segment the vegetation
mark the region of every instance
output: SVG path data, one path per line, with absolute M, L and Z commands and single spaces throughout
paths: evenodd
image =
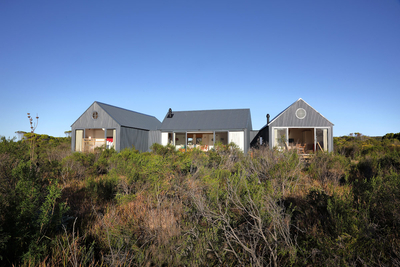
M 183 153 L 170 146 L 153 145 L 151 152 L 141 153 L 133 148 L 117 152 L 113 150 L 99 149 L 90 154 L 70 152 L 70 138 L 60 138 L 28 133 L 23 141 L 0 138 L 0 266 L 260 266 L 400 266 L 400 134 L 388 134 L 381 138 L 374 138 L 356 134 L 335 138 L 335 153 L 318 153 L 307 163 L 303 162 L 296 153 L 276 151 L 263 147 L 244 154 L 233 144 L 226 146 L 219 145 L 214 150 L 206 152 L 195 150 Z

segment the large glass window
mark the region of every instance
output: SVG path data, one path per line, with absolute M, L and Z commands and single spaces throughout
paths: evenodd
M 185 137 L 186 139 L 186 133 L 175 133 L 175 146 L 178 148 L 185 148 L 186 142 Z
M 287 144 L 288 140 L 287 139 L 288 137 L 287 128 L 274 128 L 274 147 L 276 147 L 280 150 L 282 150 L 286 149 L 288 145 Z
M 228 132 L 215 132 L 215 143 L 222 143 L 220 144 L 227 145 L 228 143 Z

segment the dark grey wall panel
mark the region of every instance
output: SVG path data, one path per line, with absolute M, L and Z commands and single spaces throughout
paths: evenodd
M 161 144 L 161 131 L 157 130 L 155 131 L 149 131 L 149 136 L 148 141 L 149 139 L 148 147 L 150 151 L 150 147 L 155 143 Z
M 250 131 L 250 140 L 252 140 L 256 137 L 259 132 L 260 131 Z
M 149 131 L 140 130 L 132 128 L 122 127 L 121 126 L 120 135 L 120 150 L 122 150 L 125 148 L 132 148 L 133 145 L 138 151 L 144 152 L 148 151 L 149 135 Z
M 259 145 L 259 140 L 261 136 L 262 140 L 262 145 L 265 145 L 269 143 L 269 130 L 268 126 L 267 126 L 258 131 L 252 131 L 251 133 L 252 137 L 250 140 L 250 147 L 252 147 L 257 148 Z

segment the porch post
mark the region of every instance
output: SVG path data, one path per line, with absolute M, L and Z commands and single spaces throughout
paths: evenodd
M 215 150 L 215 131 L 213 131 L 213 147 Z
M 314 126 L 314 151 L 316 154 L 317 150 L 316 144 L 317 142 L 316 129 Z
M 187 153 L 187 130 L 185 133 L 185 150 Z
M 83 132 L 82 145 L 82 149 L 81 147 L 82 151 L 80 152 L 84 152 L 85 151 L 85 147 L 86 143 L 85 144 L 86 132 L 86 128 L 84 128 Z
M 104 143 L 106 149 L 107 147 L 107 128 L 101 128 L 104 129 L 104 141 L 105 139 Z

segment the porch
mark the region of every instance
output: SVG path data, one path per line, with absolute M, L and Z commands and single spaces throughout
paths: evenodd
M 84 152 L 92 152 L 98 147 L 111 148 L 115 149 L 116 133 L 115 129 L 96 128 L 94 129 L 83 129 L 75 131 L 75 151 Z
M 300 154 L 310 154 L 319 151 L 325 152 L 329 151 L 329 128 L 303 128 L 277 127 L 273 129 L 273 138 L 274 144 L 272 145 L 280 150 L 296 150 Z
M 177 149 L 181 151 L 185 151 L 193 149 L 199 149 L 203 151 L 207 151 L 213 149 L 216 143 L 219 143 L 224 145 L 228 145 L 228 131 L 214 132 L 204 132 L 201 131 L 197 132 L 176 132 L 162 133 L 164 134 L 168 134 L 168 141 L 167 139 L 168 144 L 174 145 Z

